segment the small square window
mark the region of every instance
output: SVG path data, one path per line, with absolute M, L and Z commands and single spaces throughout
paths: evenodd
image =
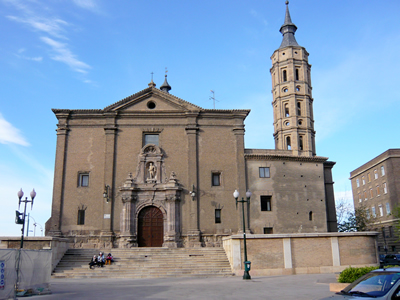
M 262 178 L 269 178 L 270 176 L 270 168 L 268 167 L 259 167 L 259 177 Z
M 214 172 L 216 173 L 212 173 L 212 186 L 220 186 L 221 184 L 221 173 Z
M 147 145 L 148 144 L 153 144 L 157 146 L 159 145 L 159 135 L 157 134 L 144 134 L 144 138 L 143 142 L 144 142 L 143 146 Z
M 272 210 L 271 205 L 271 200 L 272 196 L 260 196 L 261 207 L 261 211 L 270 211 Z
M 221 209 L 215 209 L 215 223 L 221 223 Z
M 84 225 L 85 221 L 85 210 L 78 210 L 78 216 L 77 225 Z
M 273 234 L 273 228 L 271 227 L 264 227 L 263 230 L 264 234 Z
M 88 187 L 89 185 L 89 174 L 87 173 L 79 173 L 78 178 L 78 186 L 81 187 Z

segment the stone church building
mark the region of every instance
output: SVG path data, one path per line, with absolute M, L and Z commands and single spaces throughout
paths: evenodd
M 236 206 L 233 192 L 238 189 L 241 199 L 248 189 L 253 193 L 245 208 L 247 230 L 254 234 L 297 233 L 313 233 L 337 231 L 332 177 L 331 170 L 335 163 L 316 154 L 310 66 L 306 49 L 298 44 L 295 38 L 296 27 L 291 20 L 287 6 L 285 20 L 280 30 L 283 36 L 282 44 L 272 55 L 272 99 L 275 149 L 248 149 L 244 148 L 245 120 L 251 110 L 204 109 L 171 94 L 167 78 L 158 89 L 152 80 L 145 89 L 102 109 L 52 109 L 58 120 L 54 183 L 51 218 L 46 223 L 46 235 L 69 238 L 72 247 L 210 247 L 221 246 L 223 237 L 243 231 L 241 206 Z

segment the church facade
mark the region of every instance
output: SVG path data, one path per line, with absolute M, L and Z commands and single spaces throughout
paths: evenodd
M 245 208 L 247 232 L 257 234 L 329 232 L 337 230 L 331 169 L 335 164 L 316 154 L 310 67 L 306 49 L 297 44 L 294 36 L 296 29 L 286 6 L 285 20 L 280 30 L 283 35 L 282 45 L 272 54 L 273 114 L 275 149 L 248 149 L 244 148 L 245 120 L 250 110 L 205 109 L 172 95 L 166 78 L 160 89 L 151 81 L 146 89 L 102 109 L 75 110 L 71 109 L 52 109 L 58 120 L 52 214 L 46 225 L 46 235 L 68 238 L 72 247 L 180 247 L 221 246 L 223 237 L 243 231 L 241 207 L 236 205 L 233 193 L 237 189 L 243 198 L 249 189 L 252 194 Z

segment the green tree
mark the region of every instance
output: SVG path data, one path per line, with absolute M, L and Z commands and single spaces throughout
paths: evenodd
M 362 231 L 366 231 L 370 230 L 371 225 L 375 222 L 376 217 L 372 216 L 369 215 L 369 212 L 365 206 L 362 205 L 349 212 L 348 213 L 348 218 L 342 221 L 338 221 L 338 231 L 341 232 L 349 232 Z

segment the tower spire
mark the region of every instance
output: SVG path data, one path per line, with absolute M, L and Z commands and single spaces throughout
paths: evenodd
M 167 79 L 167 73 L 168 71 L 166 67 L 165 70 L 166 68 L 165 73 L 165 78 L 164 82 L 160 87 L 161 90 L 167 92 L 168 94 L 170 89 L 171 91 L 171 86 L 168 84 Z
M 288 6 L 289 2 L 290 1 L 285 2 L 286 6 L 286 10 L 284 24 L 281 26 L 280 31 L 283 35 L 283 39 L 281 44 L 279 48 L 283 48 L 289 46 L 299 46 L 294 36 L 297 29 L 296 25 L 292 23 Z

